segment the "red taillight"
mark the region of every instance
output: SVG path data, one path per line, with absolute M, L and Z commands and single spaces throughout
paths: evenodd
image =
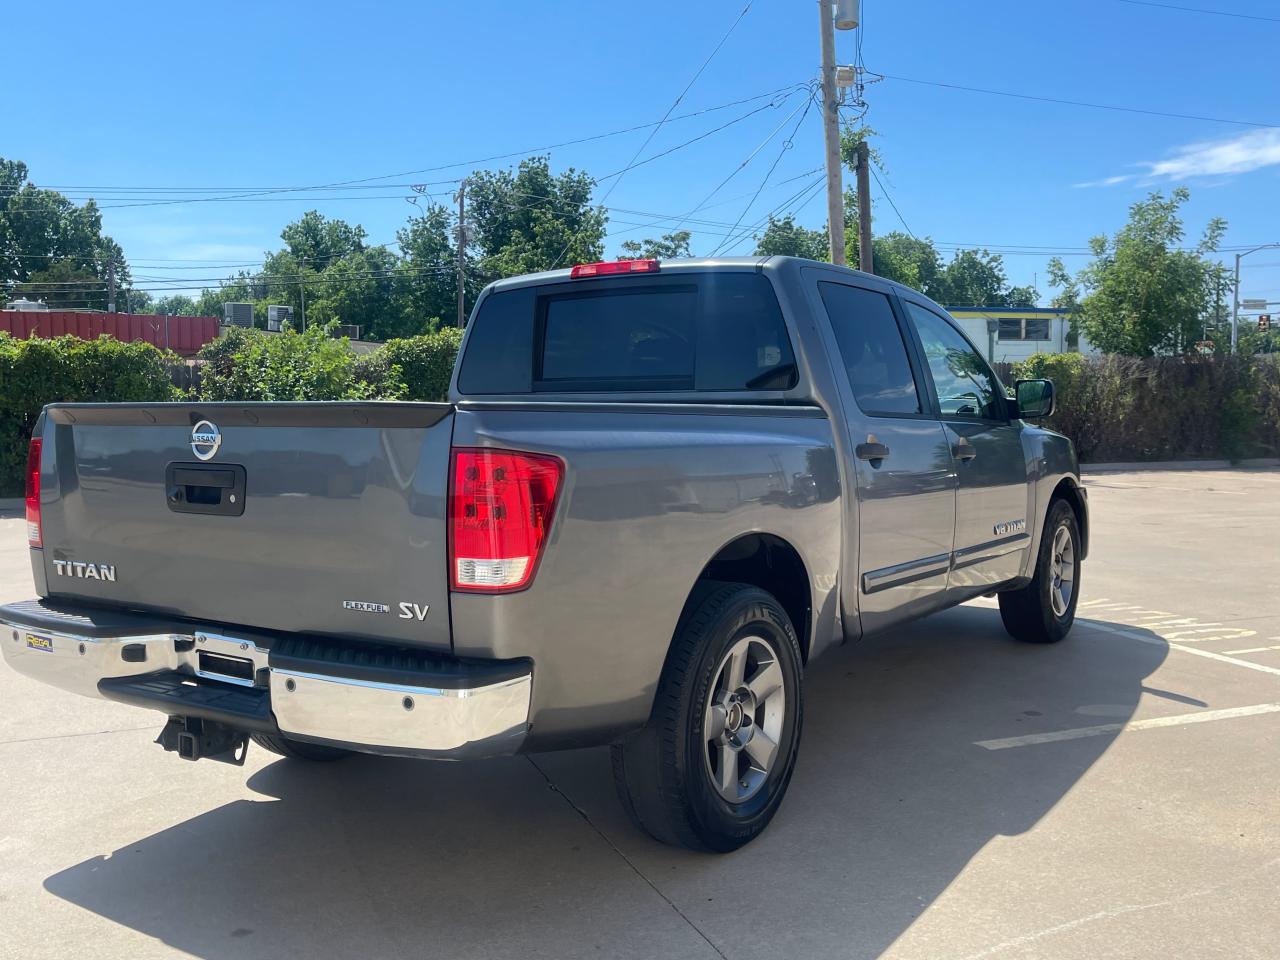
M 563 462 L 550 456 L 482 448 L 454 449 L 449 504 L 451 586 L 456 590 L 491 592 L 518 590 L 530 584 L 550 527 L 563 474 Z
M 571 279 L 620 274 L 658 272 L 660 262 L 656 259 L 637 259 L 608 262 L 600 262 L 575 265 L 570 272 Z
M 31 438 L 29 446 L 25 478 L 25 512 L 29 546 L 35 548 L 42 547 L 42 537 L 40 491 L 41 487 L 40 474 L 42 443 L 41 438 Z

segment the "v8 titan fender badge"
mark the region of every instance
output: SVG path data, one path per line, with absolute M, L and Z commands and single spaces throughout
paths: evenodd
M 996 524 L 992 530 L 996 536 L 1002 536 L 1025 531 L 1026 523 L 1024 519 L 1020 519 Z
M 203 462 L 212 459 L 220 447 L 222 440 L 221 434 L 217 425 L 207 420 L 201 420 L 193 426 L 191 436 L 191 448 L 194 455 Z

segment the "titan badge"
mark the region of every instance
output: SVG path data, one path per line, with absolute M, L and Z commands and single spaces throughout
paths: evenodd
M 78 561 L 56 560 L 52 561 L 56 575 L 66 577 L 116 582 L 116 567 L 112 564 L 104 564 Z

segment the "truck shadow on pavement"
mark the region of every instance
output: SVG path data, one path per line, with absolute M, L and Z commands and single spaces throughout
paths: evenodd
M 235 801 L 48 877 L 45 889 L 71 903 L 199 957 L 686 957 L 876 957 L 904 933 L 991 839 L 1026 832 L 1055 805 L 1107 749 L 1115 734 L 993 751 L 976 742 L 1127 720 L 1168 648 L 1153 633 L 1127 628 L 1156 642 L 1146 643 L 1080 625 L 1068 640 L 1050 648 L 1020 645 L 1006 639 L 994 609 L 968 605 L 843 649 L 817 663 L 806 682 L 807 712 L 800 758 L 787 800 L 767 834 L 738 853 L 717 858 L 664 848 L 635 832 L 615 803 L 606 749 L 464 764 L 437 764 L 359 757 L 328 766 L 273 762 L 251 775 L 249 787 L 265 799 Z

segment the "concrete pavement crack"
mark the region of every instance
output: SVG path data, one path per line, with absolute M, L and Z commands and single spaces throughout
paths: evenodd
M 84 737 L 127 732 L 135 732 L 154 729 L 156 724 L 150 724 L 146 726 L 90 731 L 86 731 L 75 733 L 60 734 L 4 740 L 0 740 L 0 746 L 16 744 Z
M 546 782 L 549 788 L 561 797 L 584 821 L 597 836 L 658 896 L 723 960 L 728 960 L 726 954 L 663 892 L 636 865 L 591 819 L 587 812 L 575 803 L 529 755 L 525 757 Z

